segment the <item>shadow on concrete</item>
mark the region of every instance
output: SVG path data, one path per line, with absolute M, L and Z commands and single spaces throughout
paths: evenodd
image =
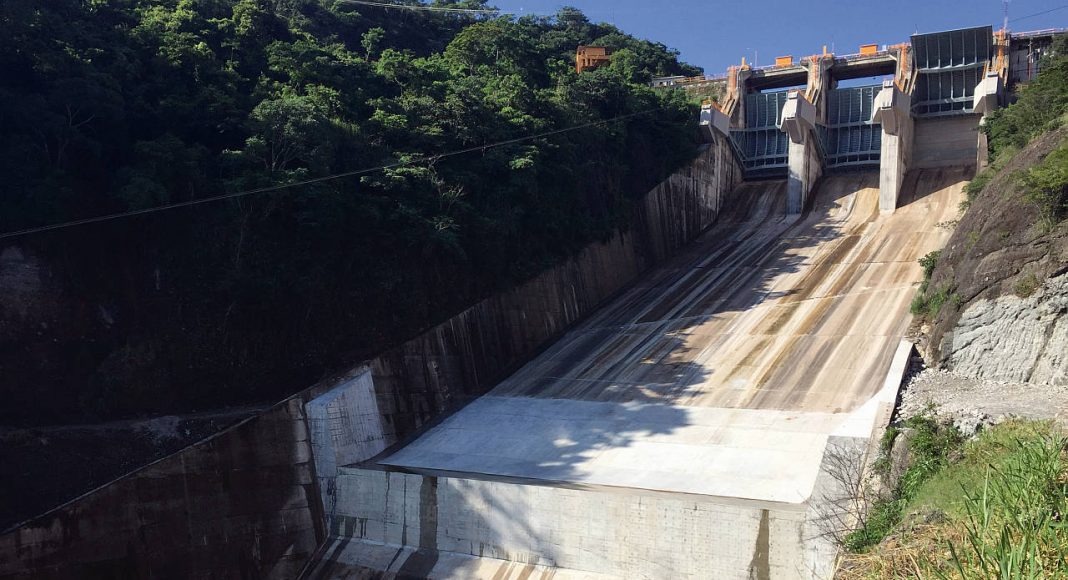
M 802 216 L 785 216 L 785 182 L 745 183 L 734 193 L 716 225 L 678 255 L 649 274 L 486 395 L 435 426 L 433 430 L 383 461 L 430 477 L 469 474 L 475 478 L 529 478 L 549 485 L 582 480 L 591 457 L 662 436 L 669 436 L 691 424 L 687 406 L 717 373 L 728 374 L 734 369 L 712 367 L 698 361 L 702 350 L 719 348 L 714 339 L 701 338 L 702 326 L 718 318 L 726 319 L 774 299 L 778 303 L 765 319 L 771 333 L 788 322 L 799 304 L 811 297 L 824 277 L 855 245 L 859 236 L 845 227 L 858 221 L 857 211 L 875 211 L 858 219 L 865 224 L 879 216 L 877 204 L 853 207 L 858 189 L 878 186 L 877 174 L 861 173 L 827 178 Z M 524 514 L 534 506 L 512 505 L 500 495 L 472 492 L 461 511 L 517 514 L 491 523 L 497 536 L 545 539 Z M 775 290 L 775 282 L 805 269 L 804 277 L 786 290 Z M 421 571 L 434 546 L 412 541 L 409 545 L 423 550 Z M 840 242 L 811 261 L 814 248 L 835 241 Z M 761 345 L 751 347 L 759 355 Z

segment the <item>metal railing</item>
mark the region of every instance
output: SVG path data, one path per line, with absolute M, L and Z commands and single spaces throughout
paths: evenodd
M 1033 31 L 1021 32 L 1009 32 L 1010 38 L 1031 38 L 1041 36 L 1051 36 L 1061 34 L 1068 32 L 1068 28 L 1052 28 L 1048 29 L 1045 29 Z

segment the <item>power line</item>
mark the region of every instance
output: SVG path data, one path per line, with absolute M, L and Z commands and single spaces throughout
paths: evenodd
M 72 227 L 108 221 L 230 199 L 283 190 L 306 185 L 318 183 L 412 165 L 423 162 L 435 162 L 440 159 L 486 150 L 536 139 L 615 122 L 657 111 L 660 107 L 615 117 L 493 143 L 378 166 L 313 178 L 297 182 L 277 185 L 162 205 L 158 206 L 53 224 L 9 232 L 0 233 L 0 239 L 4 239 Z
M 1068 5 L 1064 5 L 1057 7 L 1031 14 L 1009 20 L 1008 22 L 1015 22 L 1043 15 L 1050 13 L 1068 8 Z
M 499 9 L 472 9 L 441 7 L 419 4 L 415 5 L 370 1 L 372 0 L 339 0 L 345 3 L 387 8 L 391 8 L 426 11 L 454 13 L 483 14 L 503 14 Z

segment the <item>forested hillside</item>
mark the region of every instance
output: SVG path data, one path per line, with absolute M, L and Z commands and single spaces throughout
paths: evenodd
M 506 17 L 384 8 L 327 0 L 7 0 L 0 5 L 0 232 L 191 200 L 415 160 L 414 164 L 247 197 L 0 241 L 0 424 L 86 421 L 276 399 L 316 380 L 325 370 L 358 360 L 455 313 L 487 294 L 530 276 L 623 224 L 633 200 L 694 155 L 693 110 L 680 95 L 654 93 L 644 85 L 652 75 L 697 73 L 663 45 L 641 41 L 566 8 L 554 17 Z M 616 50 L 610 66 L 576 74 L 573 53 L 578 44 L 601 44 Z M 634 117 L 453 157 L 437 158 L 437 154 L 644 112 Z M 484 8 L 484 0 L 434 3 L 438 6 Z

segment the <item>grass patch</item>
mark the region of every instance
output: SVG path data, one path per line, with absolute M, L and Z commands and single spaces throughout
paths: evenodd
M 914 315 L 930 320 L 935 319 L 946 303 L 950 303 L 955 307 L 959 308 L 963 303 L 963 297 L 953 291 L 953 287 L 949 285 L 941 285 L 932 291 L 921 283 L 921 288 L 913 299 L 910 305 L 910 312 Z
M 959 211 L 963 213 L 967 211 L 981 192 L 993 178 L 997 172 L 994 168 L 993 163 L 981 171 L 964 187 L 964 191 L 966 198 L 959 203 Z
M 959 459 L 927 480 L 916 491 L 908 506 L 908 511 L 919 511 L 938 509 L 946 512 L 952 516 L 963 516 L 965 499 L 961 492 L 962 489 L 980 489 L 988 467 L 1002 468 L 1022 440 L 1033 439 L 1038 435 L 1049 431 L 1048 425 L 1042 422 L 1010 421 L 984 431 L 961 447 Z
M 930 252 L 917 260 L 923 269 L 923 279 L 917 292 L 910 305 L 910 311 L 913 315 L 922 317 L 931 320 L 935 318 L 948 301 L 959 308 L 963 302 L 963 298 L 954 292 L 953 286 L 949 284 L 942 285 L 932 291 L 929 286 L 931 277 L 941 255 L 941 250 Z
M 1014 145 L 1008 145 L 998 152 L 995 158 L 991 160 L 988 166 L 975 175 L 971 181 L 965 185 L 964 190 L 966 197 L 959 205 L 959 210 L 962 214 L 967 211 L 981 193 L 994 178 L 1009 162 L 1019 152 L 1020 148 Z
M 1066 441 L 1062 436 L 1049 434 L 1018 439 L 1006 452 L 1000 466 L 990 465 L 986 470 L 983 479 L 978 487 L 964 487 L 966 516 L 963 521 L 966 541 L 949 543 L 953 571 L 966 578 L 1064 578 L 1068 573 L 1068 525 L 1062 519 L 1068 511 L 1068 471 L 1065 456 Z M 940 578 L 949 578 L 948 574 L 936 567 L 938 562 L 930 562 Z
M 953 462 L 945 462 L 915 488 L 892 530 L 894 536 L 860 554 L 848 554 L 839 578 L 981 578 L 985 579 L 1068 578 L 1068 527 L 1063 520 L 1068 512 L 1068 457 L 1065 438 L 1049 422 L 1013 421 L 995 426 L 959 447 Z

